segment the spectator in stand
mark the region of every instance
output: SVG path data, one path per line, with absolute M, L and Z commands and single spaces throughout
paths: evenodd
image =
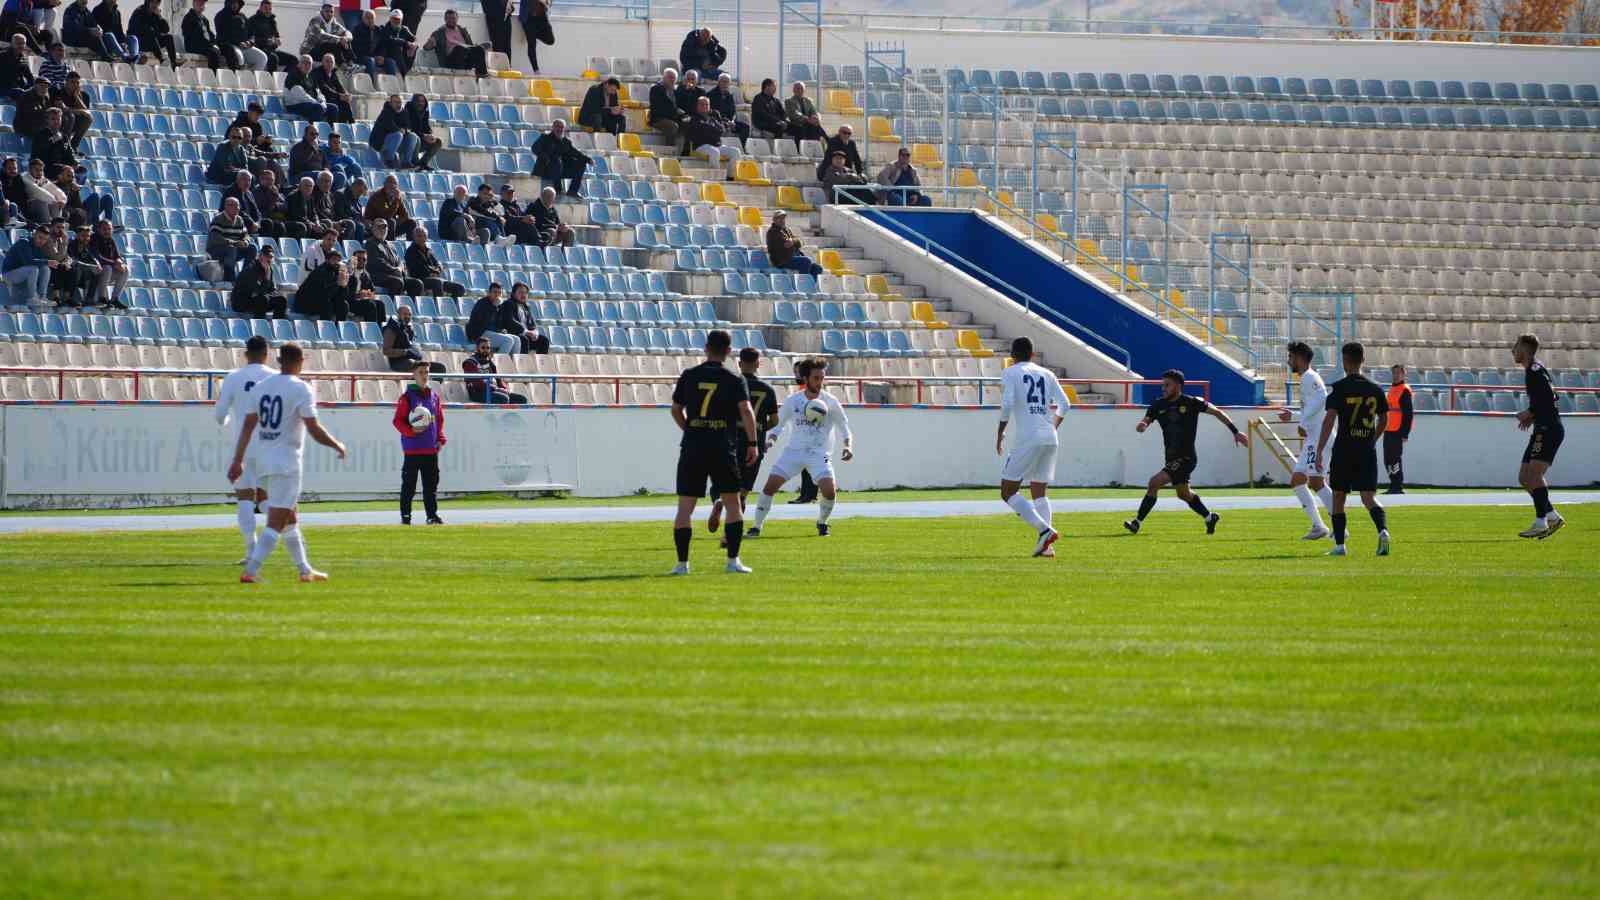
M 362 21 L 363 5 L 361 0 L 338 0 L 338 11 L 339 19 L 346 29 L 353 33 L 358 24 Z M 381 0 L 377 0 L 374 6 L 381 5 Z
M 312 72 L 311 79 L 318 92 L 326 102 L 334 105 L 338 111 L 337 117 L 329 121 L 350 123 L 354 121 L 351 93 L 341 80 L 334 55 L 326 52 L 321 58 L 321 66 Z
M 221 211 L 211 221 L 206 244 L 207 255 L 219 263 L 225 280 L 231 283 L 237 279 L 241 261 L 246 267 L 254 261 L 255 248 L 251 240 L 247 221 L 241 213 L 238 200 L 231 197 L 224 199 Z
M 407 19 L 399 9 L 393 9 L 384 25 L 380 27 L 375 46 L 376 51 L 386 59 L 393 61 L 397 67 L 401 76 L 407 75 L 413 67 L 418 47 L 414 30 L 405 24 Z
M 339 233 L 337 229 L 328 229 L 318 235 L 319 240 L 305 242 L 300 263 L 301 272 L 300 279 L 302 283 L 309 277 L 312 272 L 324 263 L 329 252 L 339 249 Z
M 474 303 L 465 328 L 466 335 L 469 340 L 481 345 L 492 345 L 493 352 L 513 354 L 521 350 L 520 334 L 507 334 L 498 332 L 500 308 L 503 304 L 502 285 L 497 282 L 492 282 L 484 296 Z
M 294 297 L 294 312 L 327 321 L 340 322 L 351 317 L 351 304 L 355 298 L 355 289 L 348 267 L 344 265 L 342 251 L 336 246 L 327 250 L 320 264 L 306 274 Z
M 354 239 L 356 224 L 355 220 L 341 219 L 335 215 L 335 206 L 332 174 L 325 170 L 318 175 L 313 197 L 314 208 L 318 219 L 338 229 L 345 238 Z
M 289 175 L 292 180 L 308 175 L 313 177 L 325 168 L 325 157 L 321 146 L 318 142 L 320 132 L 315 124 L 309 124 L 303 129 L 302 139 L 290 147 L 288 161 Z
M 71 146 L 74 151 L 79 150 L 88 130 L 93 126 L 93 119 L 90 110 L 92 103 L 88 95 L 83 89 L 82 79 L 78 72 L 74 71 L 67 76 L 65 88 L 61 91 L 57 101 L 63 112 L 64 127 L 71 132 Z
M 674 92 L 674 101 L 682 115 L 686 117 L 692 116 L 697 106 L 698 100 L 705 95 L 699 84 L 698 75 L 693 71 L 688 71 L 682 74 L 678 88 Z
M 45 176 L 54 180 L 63 168 L 74 169 L 78 166 L 77 156 L 73 153 L 69 137 L 62 131 L 63 116 L 60 108 L 52 107 L 46 111 L 45 126 L 34 135 L 32 142 L 32 155 L 30 163 L 35 160 L 43 161 Z
M 46 176 L 44 162 L 38 158 L 32 158 L 29 163 L 27 171 L 22 174 L 21 181 L 26 193 L 28 204 L 27 209 L 28 219 L 41 225 L 61 216 L 66 200 L 65 194 Z
M 248 168 L 259 179 L 270 173 L 279 185 L 288 183 L 288 178 L 284 168 L 278 161 L 287 161 L 287 152 L 274 149 L 272 136 L 264 131 L 259 134 L 247 126 L 240 129 L 245 133 Z
M 49 45 L 47 55 L 42 62 L 37 76 L 39 80 L 48 82 L 54 93 L 64 89 L 67 76 L 74 71 L 65 59 L 66 46 L 60 42 L 55 42 Z
M 252 99 L 247 104 L 244 110 L 240 111 L 228 127 L 230 131 L 235 128 L 246 128 L 249 133 L 245 135 L 246 143 L 250 143 L 254 135 L 266 130 L 261 122 L 264 112 L 262 105 L 257 101 Z
M 513 286 L 510 298 L 499 306 L 497 326 L 499 332 L 520 337 L 521 352 L 532 354 L 548 354 L 550 345 L 548 338 L 540 332 L 528 300 L 528 286 L 519 282 Z
M 46 13 L 53 18 L 54 8 L 42 9 L 32 0 L 5 0 L 3 7 L 0 7 L 0 33 L 23 36 L 30 51 L 39 55 L 43 54 L 43 48 L 51 42 L 47 34 L 38 23 L 38 16 Z
M 25 34 L 13 34 L 10 39 L 10 47 L 0 55 L 0 94 L 17 101 L 34 89 L 35 80 L 29 62 L 29 49 Z
M 412 233 L 412 241 L 405 253 L 405 263 L 407 276 L 421 282 L 425 291 L 434 296 L 446 294 L 453 297 L 461 297 L 465 292 L 464 285 L 444 279 L 444 269 L 429 247 L 426 229 L 417 226 Z
M 702 78 L 713 79 L 721 74 L 720 66 L 726 61 L 727 52 L 708 27 L 689 31 L 680 48 L 679 61 L 685 75 L 697 71 Z
M 442 363 L 425 363 L 421 354 L 417 348 L 415 334 L 412 325 L 412 310 L 408 305 L 398 305 L 396 314 L 385 322 L 381 330 L 383 338 L 382 352 L 387 360 L 391 371 L 401 372 L 412 371 L 413 367 L 420 363 L 428 366 L 431 372 L 442 373 L 447 371 Z
M 106 61 L 136 63 L 139 56 L 137 45 L 129 47 L 121 34 L 122 26 L 120 14 L 113 19 L 116 23 L 115 33 L 104 28 L 96 21 L 95 12 L 90 9 L 88 0 L 74 0 L 65 12 L 62 33 L 63 40 L 70 46 L 89 50 L 100 55 Z
M 254 70 L 266 70 L 269 62 L 268 54 L 255 45 L 249 21 L 243 12 L 244 0 L 224 0 L 223 9 L 217 13 L 213 22 L 218 46 L 224 56 L 237 60 L 239 64 Z
M 722 169 L 725 178 L 731 178 L 735 164 L 742 156 L 738 149 L 723 145 L 723 138 L 728 132 L 730 124 L 721 119 L 711 108 L 709 97 L 702 96 L 699 100 L 694 113 L 685 125 L 683 132 L 685 136 L 683 151 L 686 155 L 692 152 L 707 159 L 713 167 Z
M 663 70 L 660 81 L 651 86 L 646 118 L 647 124 L 661 133 L 666 139 L 670 147 L 678 146 L 679 131 L 683 122 L 688 116 L 677 107 L 676 96 L 677 71 L 669 68 Z
M 751 101 L 751 119 L 754 128 L 775 140 L 784 136 L 788 124 L 782 101 L 776 97 L 777 85 L 775 79 L 767 78 L 762 81 L 760 91 Z
M 438 454 L 445 444 L 443 405 L 440 396 L 430 386 L 431 364 L 418 360 L 410 365 L 414 378 L 397 402 L 392 424 L 400 434 L 404 459 L 400 497 L 401 525 L 410 526 L 414 498 L 419 475 L 422 483 L 424 509 L 428 525 L 443 525 L 443 520 L 438 516 L 437 491 L 439 480 Z M 417 431 L 411 427 L 410 416 L 416 408 L 426 408 L 431 414 L 431 420 L 426 428 Z
M 534 227 L 538 236 L 537 245 L 545 247 L 558 244 L 564 247 L 574 246 L 576 235 L 566 224 L 561 223 L 557 206 L 557 194 L 554 188 L 546 187 L 541 192 L 539 199 L 530 205 L 526 211 L 534 220 Z
M 476 195 L 468 203 L 468 212 L 475 221 L 477 231 L 485 236 L 485 242 L 507 246 L 516 243 L 515 236 L 507 234 L 506 211 L 494 193 L 493 189 L 488 183 L 481 183 L 478 187 Z
M 204 56 L 209 67 L 213 69 L 230 68 L 238 68 L 239 60 L 231 56 L 225 56 L 218 45 L 213 27 L 204 10 L 206 0 L 191 0 L 191 8 L 183 17 L 180 28 L 185 44 L 184 52 Z
M 515 189 L 509 182 L 501 186 L 501 205 L 505 212 L 508 234 L 514 237 L 517 243 L 527 245 L 538 245 L 539 237 L 535 218 L 530 211 L 516 200 Z
M 380 43 L 380 29 L 376 22 L 376 14 L 371 9 L 360 12 L 361 18 L 352 29 L 352 54 L 356 63 L 364 68 L 375 84 L 380 70 L 385 74 L 400 75 L 400 69 L 395 59 L 382 54 Z
M 17 135 L 31 137 L 39 133 L 47 127 L 47 114 L 49 110 L 56 107 L 56 102 L 51 98 L 49 82 L 39 79 L 32 82 L 31 89 L 17 98 L 13 129 Z
M 846 154 L 842 151 L 834 151 L 829 161 L 831 166 L 822 174 L 822 184 L 828 188 L 828 202 L 846 205 L 871 205 L 874 199 L 871 191 L 863 190 L 834 191 L 838 187 L 851 188 L 868 184 L 863 176 L 848 168 L 846 164 Z
M 315 83 L 312 56 L 303 55 L 295 69 L 289 72 L 286 79 L 283 101 L 286 111 L 309 121 L 337 121 L 342 112 L 337 105 L 323 100 Z
M 82 279 L 70 251 L 71 237 L 67 230 L 67 221 L 59 217 L 52 221 L 47 252 L 52 270 L 49 288 L 52 299 L 58 305 L 74 305 Z
M 459 25 L 457 12 L 451 8 L 445 12 L 445 24 L 435 31 L 423 46 L 423 50 L 433 50 L 439 67 L 460 70 L 472 70 L 479 79 L 487 77 L 487 60 L 488 44 L 474 44 L 467 29 Z
M 373 193 L 368 200 L 362 217 L 366 222 L 368 229 L 374 229 L 381 221 L 390 234 L 409 234 L 415 226 L 395 175 L 388 175 L 379 190 Z
M 335 191 L 333 216 L 341 222 L 351 222 L 350 239 L 359 242 L 366 241 L 367 227 L 364 214 L 367 193 L 367 185 L 364 178 L 357 177 L 349 181 L 348 186 L 342 191 Z
M 441 139 L 433 134 L 431 127 L 431 115 L 427 97 L 421 93 L 414 93 L 406 107 L 411 131 L 418 136 L 421 156 L 415 162 L 414 167 L 418 170 L 428 172 L 434 171 L 431 163 L 434 157 L 443 146 Z
M 287 200 L 278 188 L 276 178 L 272 170 L 265 170 L 258 174 L 258 183 L 253 193 L 257 205 L 263 217 L 263 222 L 273 222 L 276 236 L 300 238 L 306 235 L 307 231 L 304 222 L 289 219 Z
M 828 168 L 835 153 L 844 153 L 847 167 L 857 175 L 864 176 L 864 166 L 857 146 L 853 140 L 853 129 L 848 125 L 841 125 L 835 136 L 828 138 L 824 151 L 824 158 L 817 171 L 819 180 L 824 180 Z
M 470 243 L 479 243 L 479 237 L 475 219 L 469 214 L 467 192 L 464 185 L 456 185 L 451 196 L 442 201 L 439 208 L 438 232 L 442 239 Z
M 233 311 L 255 318 L 283 318 L 287 316 L 288 302 L 282 293 L 278 292 L 274 283 L 272 267 L 275 260 L 275 249 L 270 243 L 261 247 L 252 263 L 244 268 L 238 277 L 230 294 L 230 307 Z
M 70 308 L 81 309 L 90 304 L 98 274 L 98 266 L 87 246 L 92 232 L 90 226 L 84 224 L 74 228 L 66 249 L 66 255 L 75 274 L 75 285 L 71 293 L 63 296 L 59 302 Z
M 275 238 L 283 235 L 281 223 L 267 218 L 256 202 L 252 186 L 252 179 L 249 172 L 241 170 L 235 173 L 235 183 L 222 194 L 224 200 L 231 198 L 239 203 L 240 214 L 246 221 L 252 234 Z
M 110 219 L 114 210 L 114 198 L 110 192 L 102 193 L 91 191 L 85 193 L 84 186 L 77 181 L 78 169 L 64 166 L 59 172 L 54 183 L 67 197 L 64 207 L 65 215 L 73 226 L 90 225 L 102 219 Z
M 324 168 L 334 174 L 335 189 L 340 190 L 357 180 L 364 177 L 364 172 L 352 157 L 346 153 L 342 143 L 342 136 L 336 131 L 330 130 L 326 146 L 323 153 Z
M 911 160 L 911 151 L 905 147 L 900 147 L 898 152 L 896 161 L 888 165 L 878 173 L 876 182 L 881 185 L 907 188 L 920 186 L 920 181 Z M 927 207 L 932 205 L 932 200 L 919 191 L 910 190 L 900 191 L 877 191 L 880 204 L 895 206 L 901 205 Z
M 340 65 L 350 62 L 352 37 L 350 33 L 334 14 L 334 4 L 324 2 L 318 15 L 311 17 L 304 32 L 300 51 L 303 57 L 310 56 L 314 61 L 326 54 L 332 54 Z
M 750 126 L 748 122 L 741 121 L 737 112 L 738 100 L 731 88 L 731 77 L 724 74 L 719 76 L 715 87 L 706 94 L 711 103 L 711 109 L 722 119 L 729 124 L 732 133 L 737 136 L 743 146 L 750 136 Z
M 469 398 L 472 402 L 484 404 L 527 404 L 527 398 L 523 395 L 510 392 L 507 383 L 497 375 L 498 371 L 490 338 L 486 335 L 477 339 L 475 353 L 462 362 L 462 373 L 484 375 L 483 379 L 466 379 L 466 387 Z
M 420 139 L 411 129 L 409 109 L 398 94 L 391 94 L 372 125 L 368 145 L 379 154 L 386 168 L 403 170 L 411 168 L 415 161 Z
M 143 4 L 130 15 L 126 30 L 131 39 L 136 39 L 141 50 L 153 54 L 158 64 L 163 60 L 163 51 L 172 69 L 176 70 L 179 60 L 169 22 L 161 14 L 161 0 L 144 0 Z
M 137 63 L 141 57 L 141 49 L 140 38 L 130 34 L 120 11 L 117 0 L 102 0 L 93 11 L 94 24 L 100 29 L 106 48 L 126 62 Z M 145 48 L 145 52 L 152 52 Z
M 372 222 L 371 233 L 366 243 L 368 258 L 368 269 L 374 288 L 387 294 L 408 296 L 421 294 L 426 286 L 418 279 L 410 278 L 406 273 L 399 255 L 394 246 L 389 240 L 389 228 L 386 220 L 378 219 Z
M 787 134 L 795 140 L 797 148 L 802 140 L 822 140 L 825 136 L 818 111 L 814 103 L 806 94 L 805 84 L 799 80 L 793 83 L 791 96 L 784 101 L 784 109 L 787 122 Z
M 611 76 L 592 86 L 587 90 L 577 118 L 578 124 L 597 132 L 603 132 L 618 135 L 626 129 L 626 118 L 619 97 L 621 83 L 618 78 Z
M 4 197 L 5 216 L 8 223 L 23 216 L 29 201 L 26 188 L 22 180 L 18 162 L 15 157 L 7 157 L 0 165 L 0 191 Z
M 316 182 L 310 176 L 299 178 L 295 192 L 287 198 L 285 213 L 287 226 L 298 228 L 301 235 L 311 234 L 321 235 L 332 224 L 319 219 L 316 214 L 315 201 Z
M 590 160 L 583 152 L 577 149 L 566 135 L 566 122 L 558 118 L 553 121 L 549 131 L 539 136 L 533 143 L 531 148 L 534 159 L 532 174 L 541 179 L 542 185 L 560 191 L 564 179 L 567 184 L 566 194 L 575 200 L 582 199 L 581 192 L 583 177 Z
M 787 269 L 815 276 L 822 274 L 823 268 L 804 254 L 802 243 L 787 226 L 787 211 L 779 209 L 772 212 L 772 222 L 766 234 L 766 243 L 768 256 L 773 266 L 777 268 Z
M 511 51 L 511 30 L 512 10 L 509 0 L 480 0 L 490 44 L 492 51 L 509 55 Z
M 50 239 L 49 227 L 41 226 L 34 230 L 31 240 L 16 240 L 6 252 L 0 266 L 0 278 L 9 289 L 12 302 L 37 307 L 46 305 L 52 270 L 46 249 Z
M 352 253 L 349 265 L 351 282 L 355 297 L 350 302 L 350 318 L 381 324 L 384 320 L 384 305 L 378 297 L 367 266 L 367 251 L 359 248 Z
M 537 44 L 542 43 L 551 47 L 555 42 L 553 28 L 548 14 L 549 6 L 545 0 L 520 0 L 518 14 L 525 35 L 532 75 L 539 75 L 540 69 L 537 54 Z
M 95 288 L 96 295 L 101 305 L 114 309 L 127 309 L 126 305 L 121 301 L 121 294 L 126 290 L 130 275 L 128 267 L 115 242 L 113 225 L 110 220 L 104 219 L 94 224 L 94 234 L 89 247 L 97 262 L 99 271 Z
M 288 71 L 298 64 L 297 56 L 282 49 L 282 40 L 272 5 L 271 0 L 261 0 L 257 10 L 249 19 L 249 26 L 254 46 L 266 55 L 268 71 Z

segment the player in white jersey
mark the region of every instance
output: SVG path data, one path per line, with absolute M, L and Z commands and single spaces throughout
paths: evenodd
M 221 383 L 214 407 L 214 416 L 219 426 L 228 427 L 235 446 L 245 419 L 255 408 L 253 388 L 278 372 L 265 365 L 270 345 L 265 337 L 257 335 L 250 337 L 245 346 L 245 365 L 229 373 Z M 260 490 L 253 457 L 247 453 L 242 474 L 233 484 L 236 498 L 238 526 L 244 540 L 245 553 L 239 564 L 247 562 L 255 541 L 255 513 L 257 505 L 265 500 L 265 493 Z
M 817 531 L 820 537 L 831 533 L 828 522 L 835 505 L 836 484 L 830 458 L 835 430 L 842 435 L 842 460 L 848 462 L 853 458 L 852 437 L 844 408 L 835 397 L 824 390 L 827 362 L 819 358 L 808 358 L 800 363 L 797 371 L 804 384 L 803 390 L 790 395 L 779 408 L 779 424 L 768 433 L 767 447 L 774 446 L 785 431 L 790 431 L 789 442 L 773 466 L 757 504 L 752 527 L 746 530 L 746 538 L 759 537 L 765 519 L 770 512 L 774 496 L 784 483 L 804 470 L 809 472 L 817 483 L 820 495 Z M 816 420 L 808 416 L 808 408 L 816 400 L 825 406 L 827 412 Z
M 1037 532 L 1038 537 L 1032 556 L 1054 557 L 1052 546 L 1059 536 L 1053 528 L 1047 488 L 1054 476 L 1059 442 L 1057 430 L 1071 404 L 1054 374 L 1032 362 L 1033 346 L 1029 338 L 1019 337 L 1012 342 L 1011 355 L 1014 362 L 1002 375 L 1001 409 L 995 451 L 1001 455 L 1008 425 L 1014 423 L 1012 448 L 1004 457 L 1000 485 L 1000 498 Z M 1029 484 L 1031 502 L 1018 492 L 1024 480 Z
M 227 476 L 235 483 L 244 474 L 246 453 L 255 441 L 254 461 L 261 488 L 265 491 L 268 510 L 267 526 L 256 540 L 239 581 L 257 584 L 261 567 L 281 538 L 300 572 L 301 582 L 324 581 L 329 576 L 312 568 L 307 558 L 304 540 L 297 526 L 297 507 L 302 484 L 304 439 L 308 432 L 317 442 L 333 449 L 341 460 L 347 456 L 345 446 L 327 432 L 317 420 L 315 396 L 308 384 L 299 378 L 305 355 L 296 343 L 285 343 L 279 350 L 279 371 L 253 389 L 256 406 L 246 417 Z
M 1298 431 L 1303 440 L 1302 448 L 1291 474 L 1290 485 L 1311 522 L 1311 528 L 1301 539 L 1311 541 L 1325 539 L 1331 533 L 1321 518 L 1317 505 L 1318 498 L 1326 508 L 1332 509 L 1332 494 L 1325 482 L 1327 466 L 1319 457 L 1315 441 L 1320 434 L 1326 408 L 1328 389 L 1320 375 L 1313 369 L 1314 351 L 1306 343 L 1297 341 L 1287 346 L 1288 364 L 1291 371 L 1300 376 L 1300 409 L 1298 413 Z M 1296 420 L 1296 412 L 1284 408 L 1279 421 L 1287 422 Z

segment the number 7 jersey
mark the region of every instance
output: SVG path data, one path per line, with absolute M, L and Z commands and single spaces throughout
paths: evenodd
M 293 375 L 278 373 L 258 384 L 252 393 L 255 405 L 251 411 L 257 415 L 256 431 L 251 442 L 258 473 L 265 475 L 283 475 L 301 473 L 307 421 L 315 419 L 317 409 L 314 395 L 307 383 Z
M 1057 445 L 1059 441 L 1054 416 L 1066 414 L 1070 407 L 1070 403 L 1056 376 L 1044 368 L 1030 362 L 1021 362 L 1008 367 L 1003 373 L 1000 421 L 1010 423 L 1015 448 L 1045 445 Z

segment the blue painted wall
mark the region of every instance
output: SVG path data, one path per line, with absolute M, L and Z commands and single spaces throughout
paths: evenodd
M 1068 318 L 1120 345 L 1132 356 L 1131 367 L 1143 377 L 1156 377 L 1170 367 L 1182 370 L 1188 379 L 1210 381 L 1212 402 L 1229 405 L 1251 405 L 1263 402 L 1264 385 L 1246 376 L 1242 370 L 1217 359 L 1183 335 L 1173 333 L 1132 308 L 1100 286 L 1081 277 L 975 214 L 877 207 L 858 210 L 903 237 L 904 233 L 882 220 L 889 219 L 977 264 Z M 1084 342 L 1120 361 L 1121 355 L 1093 335 L 1062 322 L 1056 323 Z M 973 277 L 989 282 L 981 269 L 962 263 L 936 246 L 932 252 Z M 1011 294 L 1003 286 L 989 284 L 1002 294 Z

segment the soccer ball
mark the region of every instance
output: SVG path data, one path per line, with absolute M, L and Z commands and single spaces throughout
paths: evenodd
M 427 407 L 418 406 L 413 408 L 408 417 L 408 421 L 413 431 L 418 432 L 426 431 L 433 424 L 433 415 Z
M 807 404 L 805 410 L 805 416 L 808 422 L 815 424 L 821 423 L 827 416 L 829 412 L 829 408 L 825 402 L 819 398 L 810 400 Z

